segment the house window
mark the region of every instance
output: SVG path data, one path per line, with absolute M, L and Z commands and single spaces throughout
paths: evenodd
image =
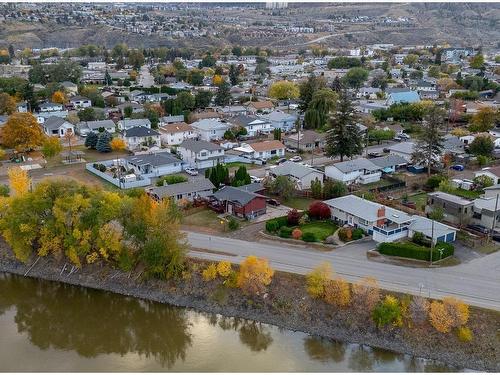
M 464 208 L 464 213 L 467 213 L 467 208 Z

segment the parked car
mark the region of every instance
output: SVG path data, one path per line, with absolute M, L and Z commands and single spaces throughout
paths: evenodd
M 453 165 L 449 168 L 457 171 L 463 171 L 465 169 L 463 165 L 459 164 L 454 164 L 456 165 Z
M 488 234 L 490 231 L 489 229 L 482 225 L 476 224 L 471 224 L 467 225 L 467 228 L 480 233 L 484 234 Z
M 276 163 L 278 165 L 287 161 L 287 159 L 285 158 L 281 158 L 277 160 Z
M 298 155 L 292 157 L 288 160 L 294 162 L 298 162 L 302 161 L 302 157 Z
M 190 175 L 192 176 L 196 176 L 198 175 L 198 171 L 196 169 L 189 167 L 185 169 L 185 172 Z
M 292 148 L 286 148 L 285 151 L 291 153 L 297 153 L 297 150 Z
M 500 242 L 500 233 L 494 232 L 492 235 L 492 239 L 497 242 Z
M 403 141 L 403 138 L 399 137 L 401 136 L 396 136 L 392 139 L 395 141 L 399 142 Z
M 267 199 L 266 200 L 267 204 L 274 206 L 280 206 L 280 202 L 275 199 L 269 198 Z
M 251 174 L 250 178 L 252 183 L 260 183 L 262 180 L 263 179 L 255 176 L 252 176 Z
M 384 148 L 383 151 L 383 153 L 390 153 L 390 149 L 388 148 Z
M 371 152 L 373 153 L 368 153 L 368 157 L 369 159 L 371 158 L 375 158 L 380 157 L 385 155 L 383 153 Z
M 401 133 L 400 135 L 399 133 L 399 138 L 403 139 L 404 140 L 409 140 L 410 138 L 410 136 L 409 135 L 405 133 Z

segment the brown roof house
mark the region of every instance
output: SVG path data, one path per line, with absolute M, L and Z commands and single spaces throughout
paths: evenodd
M 267 113 L 271 112 L 274 108 L 274 106 L 273 102 L 269 101 L 258 101 L 256 102 L 250 102 L 246 103 L 247 108 L 249 112 L 253 114 L 258 113 Z

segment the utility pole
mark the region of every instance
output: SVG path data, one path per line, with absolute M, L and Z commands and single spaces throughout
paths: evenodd
M 432 218 L 431 235 L 431 241 L 430 258 L 430 264 L 432 267 L 432 264 L 433 260 L 432 260 L 434 245 L 434 221 Z
M 491 230 L 488 236 L 488 240 L 491 241 L 493 233 L 495 228 L 497 215 L 498 204 L 499 198 L 499 194 L 496 195 L 495 209 L 493 214 L 493 218 L 492 223 Z

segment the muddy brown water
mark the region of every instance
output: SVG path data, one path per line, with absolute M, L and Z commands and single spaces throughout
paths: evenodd
M 357 345 L 330 341 L 252 321 L 203 313 L 101 291 L 0 273 L 0 371 L 102 371 L 219 371 L 226 372 L 279 371 L 384 372 L 457 371 L 436 362 Z

